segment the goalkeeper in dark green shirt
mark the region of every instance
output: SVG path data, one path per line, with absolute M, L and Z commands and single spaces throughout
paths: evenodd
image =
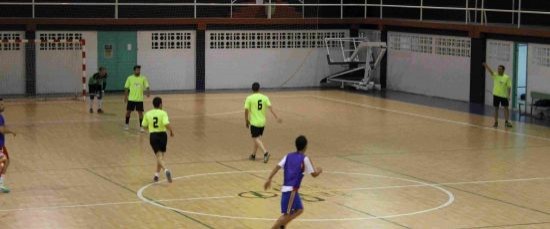
M 99 113 L 103 113 L 102 106 L 102 101 L 107 82 L 107 71 L 105 67 L 100 67 L 98 72 L 93 75 L 88 81 L 89 91 L 90 100 L 89 105 L 89 112 L 93 114 L 93 108 L 94 98 L 97 97 L 98 103 L 98 108 L 97 112 Z

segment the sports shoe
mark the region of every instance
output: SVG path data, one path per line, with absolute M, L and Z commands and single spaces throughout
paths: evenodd
M 91 107 L 89 110 L 89 113 L 93 113 L 93 109 Z
M 505 127 L 508 128 L 512 128 L 513 126 L 510 122 L 506 121 L 505 123 Z
M 159 181 L 159 177 L 158 176 L 154 176 L 153 180 L 155 183 Z
M 249 161 L 250 160 L 254 161 L 256 159 L 256 155 L 255 154 L 251 154 L 249 157 Z
M 498 126 L 498 122 L 495 122 L 493 126 L 495 128 L 499 127 Z
M 129 129 L 129 125 L 127 124 L 125 124 L 123 128 L 124 130 L 128 131 Z
M 105 112 L 101 109 L 99 109 L 98 108 L 97 113 L 102 114 Z
M 269 161 L 270 156 L 269 152 L 266 152 L 264 155 L 263 162 L 266 163 Z
M 172 179 L 171 172 L 168 170 L 166 170 L 165 173 L 167 179 L 169 183 L 172 183 Z
M 0 191 L 3 193 L 9 193 L 10 191 L 10 189 L 2 185 L 1 187 L 0 185 Z

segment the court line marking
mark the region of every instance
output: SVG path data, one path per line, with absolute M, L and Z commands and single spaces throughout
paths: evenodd
M 4 209 L 0 209 L 0 212 L 25 211 L 30 210 L 30 211 L 35 210 L 52 210 L 66 208 L 94 207 L 117 205 L 140 204 L 144 201 L 124 201 L 122 202 L 109 202 L 88 204 L 65 205 L 38 207 L 24 208 Z M 173 202 L 190 201 L 197 200 L 220 199 L 231 198 L 235 198 L 238 196 L 215 196 L 211 197 L 198 197 L 188 198 L 172 199 L 168 199 L 154 200 L 160 202 Z
M 76 119 L 68 120 L 61 120 L 39 121 L 20 121 L 10 122 L 10 126 L 28 126 L 41 125 L 64 124 L 81 124 L 90 123 L 113 122 L 118 122 L 121 120 L 118 118 L 100 118 L 92 115 L 92 119 L 82 120 L 74 120 Z M 230 115 L 244 113 L 244 109 L 242 110 L 233 111 L 227 112 L 223 112 L 208 114 L 190 115 L 170 116 L 170 118 L 175 120 L 180 119 L 188 119 L 200 117 L 212 117 Z M 302 98 L 306 96 L 277 96 L 274 98 Z M 223 98 L 226 99 L 237 99 L 235 98 Z M 124 114 L 120 114 L 121 118 Z M 178 100 L 177 98 L 173 100 Z
M 460 229 L 475 229 L 492 228 L 500 228 L 505 227 L 522 226 L 536 225 L 545 224 L 550 224 L 550 221 L 546 221 L 548 222 L 543 222 L 525 223 L 514 224 L 504 225 L 497 225 L 485 226 L 471 227 L 457 228 Z
M 368 213 L 368 212 L 353 208 L 337 201 L 329 200 L 327 200 L 327 203 L 332 203 L 337 205 L 348 209 L 357 213 L 359 213 L 367 215 L 371 217 L 375 217 L 376 215 Z M 217 161 L 217 163 L 224 166 L 234 170 L 241 171 L 243 171 L 241 169 L 234 167 L 219 161 Z M 401 226 L 402 227 L 407 228 L 407 227 L 389 219 L 380 219 L 380 220 L 397 225 Z M 261 176 L 254 174 L 248 174 L 254 177 L 258 178 L 263 181 L 267 178 L 265 176 Z M 307 194 L 318 193 L 322 193 L 325 192 L 321 190 L 315 191 L 310 191 L 308 190 Z M 281 186 L 282 184 L 276 181 L 273 183 L 277 185 L 275 186 Z M 302 188 L 308 187 L 307 185 L 303 185 Z M 317 188 L 312 188 L 315 189 Z
M 60 120 L 42 121 L 28 122 L 26 121 L 12 122 L 8 125 L 13 126 L 28 126 L 40 125 L 63 124 L 83 124 L 90 123 L 113 122 L 118 122 L 121 120 L 118 118 L 110 118 L 100 119 L 94 117 L 93 119 L 81 120 Z M 244 113 L 244 110 L 238 110 L 240 111 L 235 111 L 215 113 L 210 114 L 194 115 L 190 115 L 170 116 L 170 119 L 188 119 L 200 117 L 212 117 L 230 115 L 239 114 Z
M 351 207 L 344 204 L 339 203 L 335 203 L 338 205 L 348 209 L 355 212 L 360 213 L 371 216 L 377 216 L 368 212 Z M 383 218 L 379 220 L 381 220 L 398 226 L 403 228 L 410 229 L 410 227 L 400 224 L 397 222 L 393 221 L 389 219 L 385 219 Z
M 188 98 L 171 98 L 177 96 L 184 96 L 188 95 L 190 96 L 200 94 L 195 92 L 183 93 L 153 94 L 143 102 L 152 102 L 152 99 L 157 96 L 162 97 L 163 101 L 185 101 L 208 100 L 222 100 L 239 99 L 243 99 L 251 93 L 248 90 L 244 91 L 240 92 L 232 93 L 223 93 L 210 92 L 206 93 L 207 97 L 197 98 L 192 97 Z M 9 98 L 9 101 L 5 101 L 6 104 L 15 105 L 45 105 L 49 103 L 62 104 L 77 104 L 86 103 L 86 106 L 89 101 L 89 95 L 84 102 L 79 95 L 79 100 L 74 100 L 73 97 L 60 97 L 49 99 L 42 100 L 40 99 L 13 98 Z M 103 97 L 103 103 L 123 103 L 123 94 L 111 94 L 113 95 L 106 94 L 107 98 Z M 269 96 L 271 98 L 299 98 L 302 96 L 290 95 L 277 95 L 277 93 L 283 93 L 287 91 L 272 91 L 276 93 L 274 93 Z M 168 95 L 168 97 L 164 97 L 164 95 Z M 230 97 L 227 95 L 235 95 Z M 304 92 L 302 91 L 294 91 L 297 92 Z
M 519 182 L 523 182 L 539 180 L 550 180 L 550 177 L 542 177 L 538 178 L 531 178 L 519 179 L 497 180 L 472 181 L 458 182 L 436 183 L 432 185 L 439 186 L 450 186 L 455 185 L 478 184 L 496 183 Z M 351 188 L 337 189 L 325 190 L 328 191 L 350 191 L 373 190 L 378 190 L 395 189 L 411 187 L 426 187 L 427 185 L 418 184 L 416 185 L 403 185 L 387 186 L 375 187 L 355 188 Z M 323 192 L 321 191 L 314 191 L 317 192 Z
M 550 138 L 533 135 L 516 132 L 502 130 L 500 129 L 496 129 L 492 127 L 488 127 L 469 123 L 447 119 L 441 118 L 415 113 L 391 109 L 365 104 L 338 99 L 331 98 L 327 97 L 314 95 L 310 95 L 309 97 L 345 104 L 352 105 L 360 107 L 372 109 L 394 113 L 398 114 L 411 116 L 426 119 L 455 124 L 464 126 L 475 127 L 480 129 L 503 133 L 532 138 L 536 139 L 550 142 Z
M 108 122 L 116 122 L 121 121 L 117 118 L 112 118 L 100 119 L 97 117 L 92 117 L 95 119 L 87 120 L 62 120 L 40 121 L 36 121 L 32 122 L 26 121 L 21 121 L 11 122 L 9 126 L 30 126 L 37 125 L 64 124 L 85 123 Z M 208 117 L 217 116 L 231 115 L 245 112 L 244 109 L 236 111 L 215 113 L 211 114 L 178 116 L 171 116 L 170 119 L 186 119 L 199 117 L 204 116 Z M 277 98 L 281 98 L 283 99 L 290 98 L 290 99 L 307 97 L 308 95 L 299 96 L 291 95 L 276 95 L 270 97 Z M 222 94 L 219 98 L 201 98 L 201 100 L 205 100 L 228 99 L 230 100 L 235 99 L 241 99 L 244 97 L 228 97 Z M 184 99 L 174 98 L 167 98 L 166 101 L 190 101 L 197 100 L 194 98 Z M 72 104 L 76 103 L 76 101 L 66 101 L 67 104 Z M 22 102 L 21 105 L 26 105 L 26 102 Z M 17 102 L 9 103 L 14 104 L 18 104 Z M 121 118 L 124 114 L 120 113 Z M 248 95 L 247 93 L 242 96 Z M 47 102 L 53 102 L 51 101 L 44 101 Z M 105 99 L 104 102 L 108 102 Z
M 493 201 L 498 202 L 502 204 L 510 205 L 515 207 L 524 209 L 540 213 L 547 215 L 550 215 L 550 213 L 530 207 L 511 202 L 512 200 L 503 200 L 498 198 L 483 194 L 482 192 L 477 192 L 468 190 L 453 186 L 446 186 L 455 190 L 484 198 Z M 359 164 L 366 165 L 377 169 L 395 174 L 406 177 L 410 177 L 410 178 L 419 180 L 431 183 L 436 183 L 424 178 L 420 178 L 415 176 L 404 173 L 383 167 L 375 165 L 361 161 L 356 161 L 342 156 L 342 159 Z
M 66 208 L 93 207 L 107 206 L 114 205 L 137 204 L 143 203 L 143 201 L 138 201 L 107 202 L 102 203 L 82 204 L 63 205 L 55 206 L 36 207 L 24 208 L 4 209 L 0 209 L 0 212 L 22 211 L 41 210 L 52 210 Z M 451 185 L 474 184 L 494 183 L 509 182 L 519 182 L 541 180 L 550 180 L 550 177 L 541 177 L 539 178 L 523 178 L 503 180 L 493 180 L 471 181 L 457 182 L 437 183 L 432 184 L 434 185 Z M 392 189 L 412 187 L 423 187 L 424 185 L 404 185 L 400 186 L 389 186 L 375 187 L 361 188 L 339 189 L 325 190 L 307 192 L 310 193 L 332 191 L 345 191 L 386 189 Z M 231 196 L 226 196 L 200 197 L 187 198 L 175 199 L 162 199 L 156 201 L 163 202 L 170 202 L 185 201 L 194 200 L 217 199 L 231 198 L 235 198 L 238 196 Z M 261 171 L 267 171 L 266 169 Z
M 93 169 L 85 169 L 85 170 L 94 175 L 106 181 L 119 187 L 132 193 L 134 193 L 134 190 L 124 185 L 114 181 L 92 170 Z M 204 227 L 213 229 L 213 227 L 199 220 L 187 215 L 180 212 L 172 211 L 175 213 L 184 217 L 188 219 L 204 226 Z M 156 202 L 157 204 L 162 205 L 160 202 Z
M 404 178 L 381 175 L 362 173 L 332 172 L 326 172 L 324 173 L 346 174 L 376 177 L 386 178 L 405 181 L 425 185 L 431 187 L 440 191 L 447 195 L 448 198 L 446 202 L 435 207 L 419 211 L 407 213 L 382 216 L 348 218 L 334 218 L 312 219 L 297 219 L 297 221 L 310 222 L 344 221 L 352 221 L 376 219 L 386 219 L 421 214 L 442 209 L 452 204 L 455 198 L 452 192 L 436 185 L 410 179 Z M 273 221 L 278 220 L 275 218 L 246 217 L 240 216 L 231 216 L 198 212 L 179 209 L 159 204 L 154 201 L 144 197 L 142 192 L 156 183 L 150 183 L 140 188 L 136 194 L 138 198 L 145 202 L 163 209 L 180 212 L 180 213 L 187 214 L 204 216 L 220 218 L 248 220 L 269 221 Z M 187 178 L 203 176 L 218 175 L 231 174 L 246 173 L 269 172 L 269 170 L 252 170 L 250 171 L 237 171 L 221 172 L 197 174 L 190 175 L 173 178 L 173 180 L 177 180 Z

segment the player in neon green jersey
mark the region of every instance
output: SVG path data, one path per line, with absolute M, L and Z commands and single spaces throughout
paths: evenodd
M 148 98 L 150 95 L 149 84 L 146 76 L 140 74 L 141 66 L 137 65 L 133 67 L 134 74 L 129 76 L 126 81 L 125 86 L 125 103 L 127 103 L 127 109 L 124 129 L 127 130 L 129 129 L 129 122 L 131 114 L 134 110 L 137 110 L 139 115 L 139 122 L 141 126 L 143 118 L 143 114 L 144 108 L 143 104 L 144 96 L 144 90 Z M 141 128 L 141 132 L 145 132 L 143 128 Z
M 253 93 L 246 98 L 244 106 L 245 110 L 245 115 L 246 127 L 249 128 L 254 142 L 253 153 L 249 156 L 250 160 L 255 160 L 257 150 L 260 148 L 264 153 L 264 163 L 268 162 L 270 155 L 264 146 L 260 138 L 262 137 L 266 123 L 266 108 L 268 108 L 272 114 L 277 120 L 280 124 L 283 120 L 279 118 L 274 111 L 270 101 L 268 97 L 264 95 L 259 92 L 260 87 L 259 83 L 255 82 L 252 86 Z
M 483 63 L 483 65 L 490 74 L 493 81 L 493 105 L 495 110 L 494 117 L 494 128 L 498 127 L 498 120 L 499 106 L 502 106 L 504 110 L 505 122 L 505 128 L 512 128 L 512 124 L 509 121 L 509 109 L 508 111 L 510 94 L 511 94 L 512 82 L 510 76 L 504 73 L 505 69 L 504 65 L 500 65 L 496 74 L 487 64 Z
M 166 166 L 164 160 L 164 155 L 166 151 L 167 147 L 167 129 L 170 133 L 170 137 L 175 136 L 171 127 L 167 112 L 162 109 L 162 99 L 159 97 L 155 97 L 153 100 L 153 104 L 154 108 L 146 113 L 144 118 L 142 122 L 142 127 L 147 128 L 150 134 L 150 143 L 153 150 L 157 159 L 157 169 L 153 179 L 156 183 L 159 178 L 159 173 L 163 168 L 168 182 L 172 183 L 172 178 L 170 170 Z

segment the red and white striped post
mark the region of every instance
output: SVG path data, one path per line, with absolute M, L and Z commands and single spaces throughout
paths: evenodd
M 82 96 L 85 97 L 87 93 L 86 88 L 87 75 L 86 72 L 86 53 L 85 44 L 86 44 L 84 39 L 83 38 L 80 42 L 82 54 L 82 83 L 83 85 Z

